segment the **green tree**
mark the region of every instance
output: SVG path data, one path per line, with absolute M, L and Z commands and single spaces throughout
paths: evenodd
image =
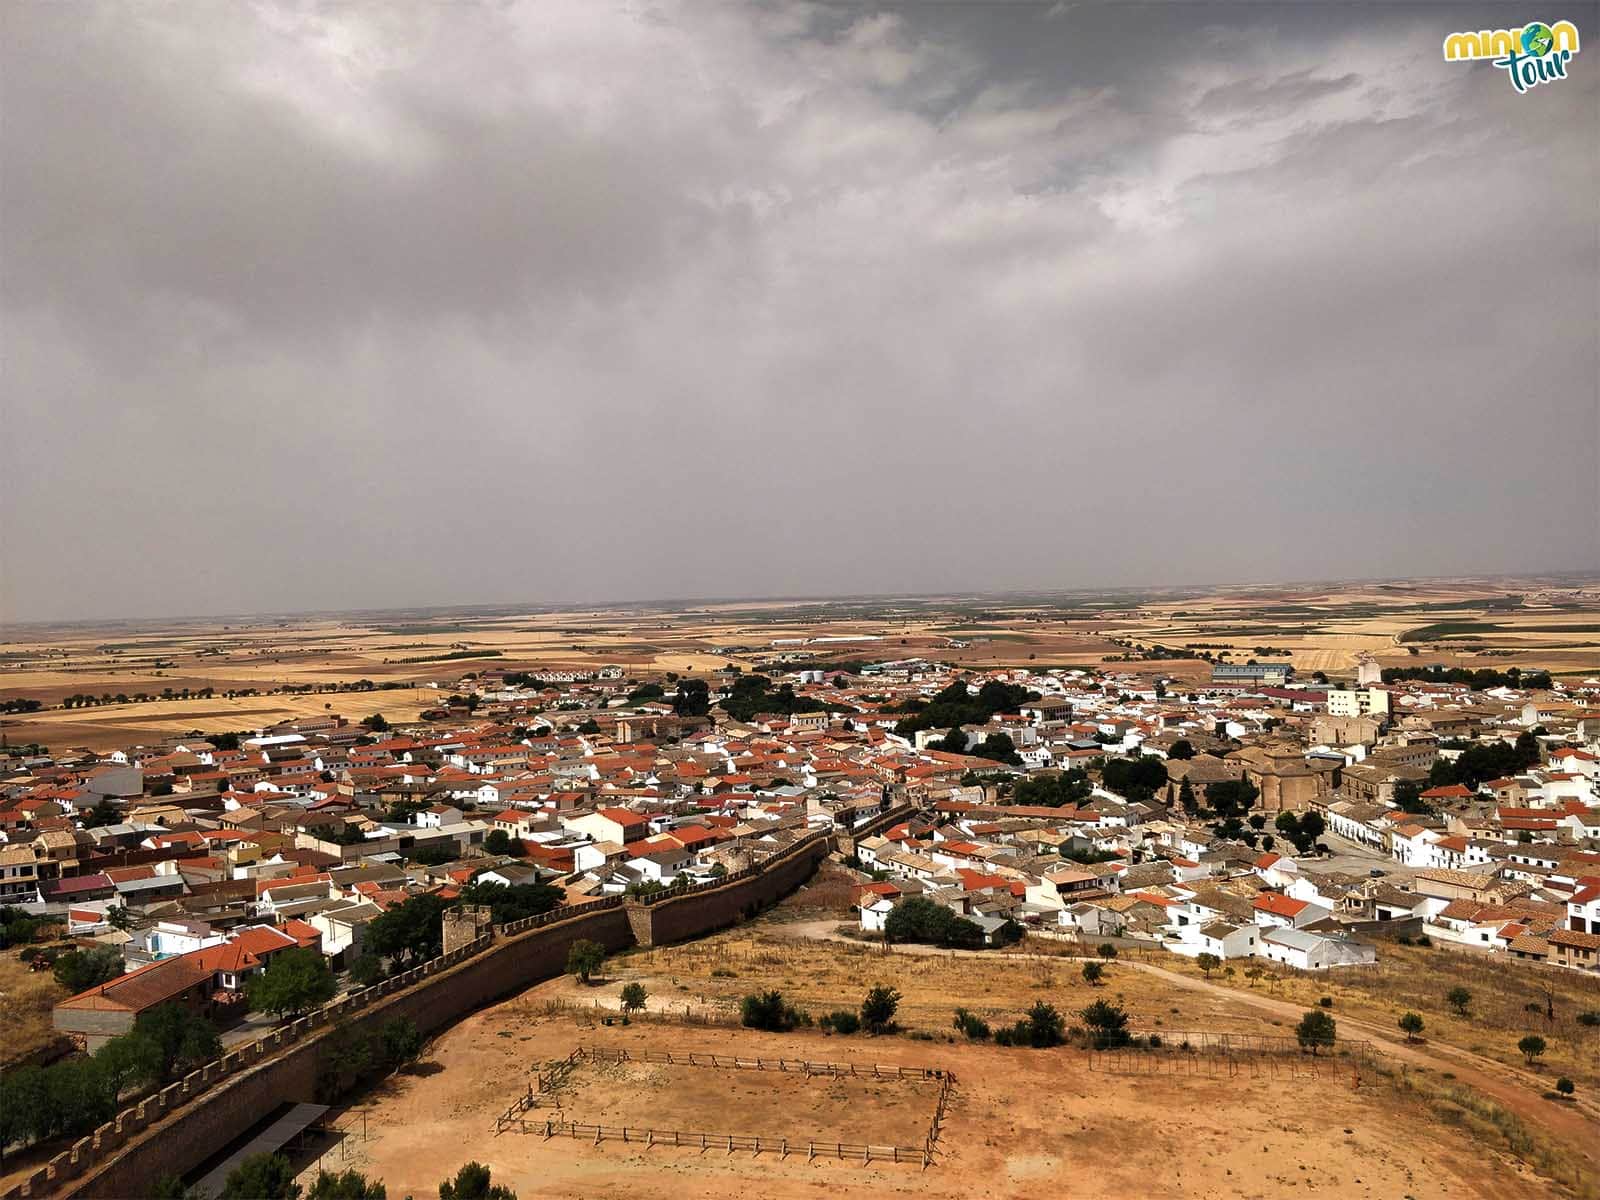
M 871 1033 L 881 1033 L 892 1029 L 901 996 L 899 992 L 891 987 L 879 984 L 870 989 L 860 1007 L 861 1021 Z
M 57 982 L 74 994 L 80 993 L 117 977 L 123 973 L 123 959 L 119 950 L 111 946 L 94 946 L 84 950 L 71 950 L 57 958 L 52 966 L 52 972 Z
M 512 840 L 509 833 L 505 830 L 500 828 L 494 828 L 486 835 L 484 845 L 486 852 L 492 855 L 506 855 L 512 853 Z
M 1473 997 L 1471 992 L 1463 986 L 1457 986 L 1450 989 L 1445 996 L 1446 1001 L 1460 1017 L 1467 1017 Z
M 1104 973 L 1104 966 L 1098 961 L 1083 962 L 1081 973 L 1084 980 L 1092 986 L 1098 986 L 1102 980 Z
M 473 1160 L 458 1170 L 453 1180 L 442 1181 L 439 1186 L 439 1200 L 517 1200 L 516 1194 L 512 1189 L 492 1183 L 491 1169 Z
M 1398 1026 L 1407 1036 L 1407 1042 L 1415 1041 L 1424 1028 L 1425 1023 L 1423 1018 L 1418 1013 L 1407 1011 L 1398 1020 Z
M 1117 958 L 1117 949 L 1115 945 L 1108 942 L 1100 944 L 1097 948 L 1097 953 L 1100 958 L 1106 960 L 1113 960 Z
M 111 1038 L 93 1055 L 106 1077 L 107 1085 L 114 1095 L 119 1095 L 131 1085 L 159 1080 L 162 1074 L 163 1061 L 160 1047 L 153 1038 L 130 1031 L 126 1034 Z
M 955 1012 L 953 1025 L 958 1030 L 969 1040 L 987 1040 L 991 1035 L 991 1030 L 989 1024 L 965 1008 L 958 1008 Z
M 322 953 L 308 948 L 296 947 L 273 956 L 264 969 L 249 978 L 246 985 L 246 993 L 251 1010 L 269 1012 L 281 1018 L 302 1013 L 332 999 L 338 987 Z
M 1555 1085 L 1555 1089 L 1560 1095 L 1569 1097 L 1575 1093 L 1575 1086 L 1573 1082 L 1570 1078 L 1563 1076 L 1558 1079 Z
M 978 947 L 984 942 L 982 927 L 939 904 L 922 896 L 912 896 L 896 904 L 885 920 L 885 936 L 887 941 L 925 943 L 949 947 Z
M 409 1017 L 400 1016 L 387 1021 L 378 1029 L 378 1043 L 384 1064 L 393 1070 L 412 1064 L 419 1059 L 425 1044 L 425 1040 L 413 1021 Z
M 219 1056 L 222 1051 L 220 1039 L 214 1027 L 206 1020 L 179 1004 L 167 1002 L 141 1014 L 135 1019 L 132 1035 L 150 1038 L 157 1046 L 162 1066 L 158 1082 L 167 1083 Z
M 252 1155 L 246 1158 L 228 1174 L 217 1200 L 299 1200 L 303 1189 L 295 1181 L 295 1172 L 288 1158 L 280 1153 Z
M 1296 1030 L 1297 1040 L 1303 1049 L 1309 1049 L 1314 1056 L 1320 1046 L 1333 1046 L 1336 1036 L 1336 1022 L 1330 1014 L 1320 1008 L 1310 1010 L 1303 1016 Z
M 603 963 L 605 956 L 604 946 L 587 939 L 580 939 L 571 944 L 566 965 L 567 972 L 575 976 L 581 983 L 589 984 L 593 975 Z
M 638 982 L 630 982 L 622 987 L 620 997 L 623 1012 L 632 1013 L 642 1011 L 645 1007 L 648 997 L 648 993 L 643 984 Z
M 1207 978 L 1221 965 L 1222 960 L 1218 955 L 1204 951 L 1197 956 L 1196 962 Z
M 386 1186 L 380 1181 L 368 1179 L 364 1174 L 353 1169 L 348 1169 L 338 1174 L 321 1169 L 305 1195 L 305 1200 L 387 1200 Z
M 180 1176 L 172 1173 L 159 1178 L 149 1194 L 149 1200 L 201 1200 L 194 1189 L 187 1187 Z
M 1533 1065 L 1538 1058 L 1543 1055 L 1547 1047 L 1544 1039 L 1536 1034 L 1528 1034 L 1518 1041 L 1518 1050 L 1523 1053 L 1529 1065 Z
M 1173 743 L 1166 756 L 1170 760 L 1181 761 L 1194 758 L 1196 753 L 1192 744 L 1186 739 L 1179 739 Z
M 366 951 L 381 957 L 423 962 L 442 954 L 442 915 L 448 904 L 436 895 L 424 894 L 412 897 L 392 907 L 372 920 L 367 926 Z

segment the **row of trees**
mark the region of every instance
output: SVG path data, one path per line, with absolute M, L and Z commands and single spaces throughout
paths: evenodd
M 308 1189 L 297 1183 L 294 1166 L 285 1154 L 278 1152 L 248 1156 L 229 1173 L 216 1200 L 387 1200 L 386 1185 L 352 1168 L 338 1173 L 321 1169 Z M 440 1182 L 438 1189 L 439 1200 L 518 1200 L 514 1189 L 494 1183 L 491 1168 L 474 1160 L 462 1166 L 452 1177 Z M 174 1177 L 167 1177 L 156 1189 L 153 1200 L 203 1200 Z

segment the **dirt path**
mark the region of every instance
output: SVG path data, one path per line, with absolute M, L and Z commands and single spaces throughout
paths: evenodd
M 1410 1066 L 1451 1072 L 1457 1080 L 1491 1097 L 1528 1123 L 1540 1126 L 1566 1143 L 1593 1167 L 1600 1171 L 1600 1105 L 1587 1096 L 1573 1103 L 1558 1103 L 1543 1099 L 1553 1081 L 1472 1052 L 1439 1042 L 1407 1043 L 1381 1027 L 1354 1018 L 1339 1017 L 1342 1031 L 1358 1034 L 1393 1059 Z M 1146 972 L 1182 989 L 1207 994 L 1239 1003 L 1280 1019 L 1298 1020 L 1305 1012 L 1303 1006 L 1247 990 L 1243 991 L 1179 973 L 1140 960 L 1118 959 L 1117 966 Z M 783 926 L 784 930 L 809 939 L 852 942 L 836 931 L 837 920 L 799 922 Z M 992 951 L 950 950 L 929 946 L 902 944 L 892 947 L 893 954 L 996 957 Z M 1010 956 L 1026 961 L 1062 961 L 1060 956 L 1019 954 Z

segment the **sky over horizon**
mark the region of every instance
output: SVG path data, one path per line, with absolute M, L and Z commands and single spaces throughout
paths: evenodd
M 608 3 L 143 6 L 87 1 L 0 7 L 0 621 L 710 596 L 895 594 L 1600 570 L 1600 7 L 1475 5 Z M 1518 94 L 1492 65 L 1444 62 L 1444 34 L 1538 19 L 1574 21 L 1584 38 L 1566 79 Z

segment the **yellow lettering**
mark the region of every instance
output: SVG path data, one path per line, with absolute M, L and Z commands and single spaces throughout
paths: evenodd
M 1443 51 L 1445 60 L 1472 59 L 1483 57 L 1482 43 L 1477 34 L 1467 33 L 1453 33 L 1444 40 Z
M 1551 28 L 1554 38 L 1554 49 L 1559 50 L 1569 50 L 1573 53 L 1579 52 L 1579 34 L 1577 28 L 1569 21 L 1563 20 L 1553 24 Z

